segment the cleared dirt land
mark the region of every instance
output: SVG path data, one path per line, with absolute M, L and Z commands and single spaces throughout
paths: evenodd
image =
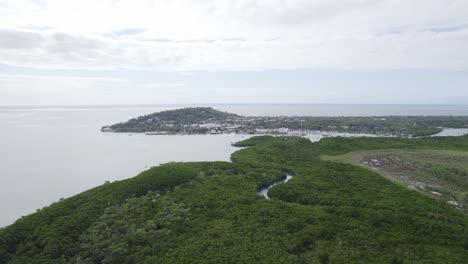
M 416 150 L 378 150 L 376 151 L 357 151 L 338 156 L 326 156 L 321 158 L 328 160 L 356 164 L 362 166 L 381 172 L 385 176 L 410 188 L 421 192 L 438 199 L 442 199 L 448 203 L 462 210 L 468 215 L 468 152 L 448 151 Z

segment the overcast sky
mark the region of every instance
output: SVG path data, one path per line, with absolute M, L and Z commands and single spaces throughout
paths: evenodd
M 52 1 L 42 0 L 0 0 L 0 105 L 139 104 L 206 103 L 369 103 L 468 104 L 468 0 L 246 0 L 242 1 L 212 0 L 195 1 L 191 0 L 127 1 L 107 0 Z

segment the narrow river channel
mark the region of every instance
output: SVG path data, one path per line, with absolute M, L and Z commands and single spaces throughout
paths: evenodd
M 286 178 L 285 178 L 281 180 L 276 181 L 262 188 L 258 189 L 257 193 L 261 195 L 266 199 L 270 199 L 270 197 L 268 195 L 268 191 L 273 187 L 279 184 L 285 183 L 287 182 L 295 176 L 295 175 L 288 173 L 287 172 Z

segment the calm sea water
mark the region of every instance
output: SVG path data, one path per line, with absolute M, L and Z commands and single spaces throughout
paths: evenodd
M 21 109 L 34 110 L 99 110 L 120 110 L 125 109 L 143 113 L 186 107 L 205 106 L 210 106 L 216 109 L 248 116 L 377 116 L 402 115 L 423 116 L 427 115 L 448 116 L 464 116 L 468 115 L 468 105 L 392 105 L 388 104 L 372 105 L 338 104 L 210 104 L 198 105 L 194 104 L 190 105 L 148 105 L 108 106 L 28 106 L 18 107 L 0 106 L 0 110 L 17 110 Z
M 158 111 L 184 107 L 188 105 L 166 105 L 162 106 L 65 107 L 0 107 L 0 226 L 11 224 L 17 219 L 62 198 L 66 198 L 103 183 L 107 180 L 113 181 L 131 177 L 152 166 L 173 161 L 228 161 L 231 153 L 236 150 L 230 143 L 249 137 L 241 135 L 148 136 L 141 134 L 130 134 L 100 133 L 100 127 L 129 119 L 133 117 Z M 366 106 L 334 105 L 211 105 L 215 108 L 244 115 L 302 115 L 325 116 L 363 115 L 468 115 L 468 106 Z M 313 134 L 308 137 L 314 141 L 321 139 L 321 134 Z

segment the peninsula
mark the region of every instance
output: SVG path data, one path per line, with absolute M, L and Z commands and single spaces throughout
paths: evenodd
M 285 135 L 302 135 L 310 131 L 374 134 L 384 136 L 411 137 L 429 136 L 441 132 L 443 128 L 468 128 L 468 116 L 394 116 L 338 117 L 292 116 L 243 116 L 231 113 L 219 111 L 209 107 L 195 107 L 164 111 L 133 118 L 125 122 L 102 127 L 102 132 L 131 132 L 146 133 L 150 135 L 179 134 L 222 134 L 227 133 Z

